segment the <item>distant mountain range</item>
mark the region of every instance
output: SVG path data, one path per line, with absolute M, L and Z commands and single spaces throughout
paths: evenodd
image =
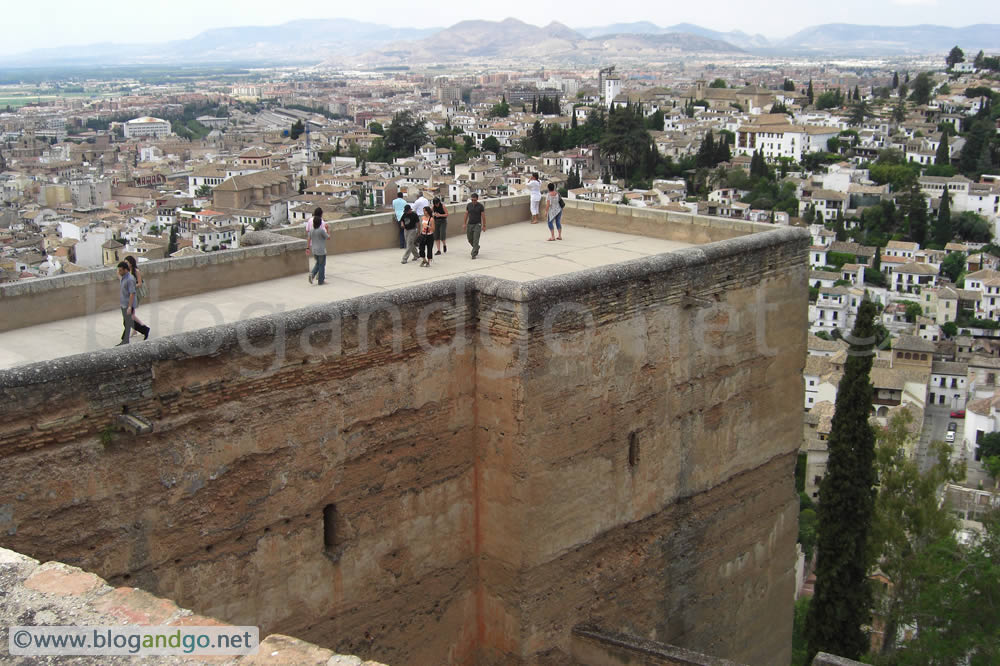
M 84 65 L 154 65 L 208 63 L 331 63 L 384 64 L 444 62 L 473 58 L 571 59 L 582 63 L 599 62 L 611 57 L 641 59 L 676 53 L 748 53 L 802 55 L 897 55 L 946 52 L 957 43 L 967 52 L 1000 50 L 1000 24 L 983 24 L 957 28 L 929 25 L 898 27 L 831 24 L 809 27 L 787 38 L 774 40 L 740 31 L 721 32 L 686 23 L 663 27 L 644 21 L 575 29 L 555 22 L 541 28 L 511 18 L 503 21 L 464 21 L 446 28 L 410 29 L 344 19 L 295 20 L 278 26 L 247 26 L 208 30 L 192 38 L 156 44 L 109 44 L 39 49 L 14 56 L 0 56 L 0 66 L 13 67 Z
M 541 28 L 510 18 L 500 22 L 482 21 L 464 21 L 422 39 L 401 41 L 361 54 L 354 62 L 361 64 L 397 64 L 417 62 L 445 62 L 475 58 L 521 59 L 537 62 L 544 59 L 567 59 L 583 63 L 596 63 L 611 57 L 650 58 L 672 52 L 696 52 L 719 53 L 741 52 L 740 48 L 726 42 L 688 33 L 652 34 L 624 33 L 588 38 L 560 23 L 553 22 Z

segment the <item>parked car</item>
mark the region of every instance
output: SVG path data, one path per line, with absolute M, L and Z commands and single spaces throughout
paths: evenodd
M 949 422 L 947 429 L 948 431 L 953 432 L 957 430 L 957 424 L 954 422 Z
M 956 411 L 951 411 L 950 416 L 953 418 L 965 419 L 965 410 L 954 410 Z
M 945 438 L 945 442 L 948 443 L 953 443 L 955 440 L 956 435 L 955 431 L 948 431 L 946 434 Z

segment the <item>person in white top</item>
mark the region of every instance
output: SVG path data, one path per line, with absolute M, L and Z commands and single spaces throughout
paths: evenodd
M 423 213 L 423 209 L 430 206 L 429 200 L 425 198 L 422 191 L 418 191 L 418 197 L 412 206 L 412 210 L 415 212 L 418 217 L 422 217 Z
M 537 224 L 541 198 L 541 187 L 538 174 L 533 172 L 527 184 L 530 196 L 530 200 L 531 224 Z

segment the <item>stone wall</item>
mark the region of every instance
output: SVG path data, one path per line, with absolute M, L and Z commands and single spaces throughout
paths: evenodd
M 472 604 L 473 558 L 474 347 L 445 345 L 467 326 L 471 312 L 464 285 L 437 284 L 160 340 L 118 351 L 104 351 L 7 371 L 0 377 L 0 453 L 5 471 L 0 484 L 0 542 L 42 559 L 56 559 L 94 570 L 116 584 L 136 585 L 231 623 L 260 625 L 263 632 L 287 632 L 346 652 L 379 653 L 392 663 L 433 663 L 463 643 L 475 610 Z M 117 415 L 125 411 L 152 421 L 153 433 L 140 436 L 110 431 Z M 437 345 L 430 353 L 420 343 Z
M 389 663 L 533 663 L 541 657 L 570 660 L 570 628 L 584 621 L 753 665 L 789 662 L 797 508 L 793 476 L 801 419 L 801 371 L 805 356 L 807 233 L 775 228 L 764 233 L 527 284 L 478 277 L 440 282 L 0 372 L 0 543 L 39 558 L 58 559 L 96 571 L 115 584 L 132 584 L 233 624 L 250 624 Z M 123 410 L 152 422 L 152 434 L 132 435 L 111 428 Z
M 662 643 L 625 634 L 609 633 L 594 627 L 579 626 L 573 629 L 571 638 L 572 656 L 575 662 L 583 666 L 634 666 L 638 664 L 645 666 L 743 666 L 736 662 L 725 660 Z
M 801 370 L 805 354 L 806 311 L 801 298 L 806 275 L 801 253 L 807 245 L 794 229 L 750 236 L 718 244 L 522 285 L 514 295 L 497 291 L 495 299 L 516 298 L 499 343 L 477 354 L 477 368 L 494 355 L 495 362 L 517 363 L 507 384 L 485 390 L 480 376 L 480 522 L 489 526 L 483 533 L 483 621 L 489 634 L 511 640 L 523 659 L 556 645 L 567 651 L 566 609 L 597 624 L 752 664 L 786 663 L 790 657 L 797 507 L 792 472 L 800 436 L 801 411 L 787 407 L 802 395 Z M 502 663 L 514 646 L 483 641 L 490 663 Z M 481 297 L 480 321 L 503 304 L 486 302 L 488 290 Z M 483 408 L 509 417 L 494 424 L 482 421 Z
M 58 562 L 40 563 L 36 560 L 6 549 L 0 548 L 0 636 L 0 661 L 10 663 L 67 662 L 70 657 L 50 658 L 13 657 L 8 653 L 9 638 L 7 633 L 11 626 L 115 626 L 119 625 L 188 627 L 199 626 L 225 626 L 216 619 L 195 614 L 166 599 L 158 598 L 142 590 L 130 587 L 113 587 L 98 576 Z M 312 665 L 319 666 L 385 666 L 372 661 L 363 662 L 357 657 L 335 654 L 331 651 L 291 637 L 275 634 L 262 638 L 256 655 L 200 658 L 196 655 L 155 658 L 155 663 L 194 666 L 224 662 L 244 666 Z M 91 664 L 104 666 L 135 664 L 136 658 L 129 656 L 75 656 L 71 663 L 83 665 Z

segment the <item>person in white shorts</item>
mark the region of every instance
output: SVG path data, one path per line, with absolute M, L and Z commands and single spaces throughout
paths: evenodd
M 530 210 L 532 217 L 531 224 L 537 224 L 541 198 L 541 188 L 538 173 L 532 173 L 527 185 L 530 195 Z

